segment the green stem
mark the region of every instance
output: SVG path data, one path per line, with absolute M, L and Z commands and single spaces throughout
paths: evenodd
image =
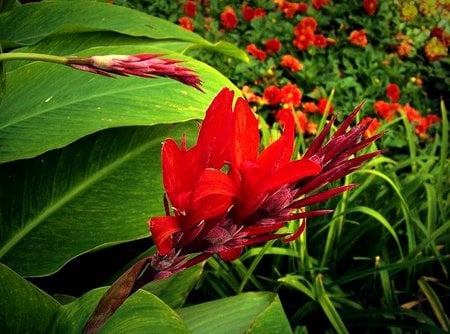
M 13 53 L 1 53 L 0 56 L 0 62 L 4 61 L 13 60 L 21 60 L 42 61 L 56 63 L 65 65 L 69 63 L 69 58 L 67 57 L 58 56 L 45 54 L 33 53 L 11 52 Z

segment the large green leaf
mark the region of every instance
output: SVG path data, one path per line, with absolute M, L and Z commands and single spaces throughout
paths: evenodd
M 111 317 L 103 326 L 99 333 L 128 333 L 133 334 L 146 333 L 172 333 L 176 334 L 180 333 L 185 334 L 189 333 L 188 329 L 179 316 L 159 299 L 146 291 L 140 290 L 128 298 L 125 302 Z M 81 333 L 84 326 L 99 300 L 106 290 L 106 288 L 100 288 L 87 293 L 74 302 L 63 306 L 59 314 L 54 327 L 54 333 L 70 333 L 77 334 Z
M 49 152 L 34 159 L 18 161 L 0 166 L 0 189 L 1 193 L 0 260 L 22 275 L 29 276 L 47 275 L 55 271 L 72 258 L 87 251 L 129 240 L 148 237 L 149 233 L 146 222 L 150 216 L 163 214 L 160 156 L 161 142 L 168 137 L 179 138 L 186 132 L 188 140 L 195 140 L 198 126 L 194 121 L 188 124 L 163 125 L 148 127 L 130 127 L 106 130 L 84 138 L 62 149 Z
M 79 32 L 98 31 L 112 31 L 131 36 L 138 36 L 156 39 L 174 39 L 208 44 L 209 43 L 198 35 L 184 29 L 168 21 L 148 15 L 142 12 L 119 6 L 114 6 L 98 2 L 76 0 L 78 1 L 48 1 L 27 4 L 0 15 L 0 41 L 5 47 L 25 45 L 32 45 L 50 35 Z
M 42 334 L 55 333 L 81 333 L 86 322 L 107 288 L 92 290 L 73 302 L 62 306 L 50 296 L 25 280 L 6 266 L 0 263 L 0 332 L 13 334 L 24 333 Z M 158 298 L 143 290 L 139 290 L 129 298 L 124 303 L 101 328 L 100 333 L 180 333 L 184 334 L 189 332 L 186 326 L 178 315 Z
M 29 283 L 10 269 L 2 264 L 0 264 L 0 333 L 49 333 L 60 306 L 53 298 Z
M 83 51 L 83 55 L 92 54 L 166 53 L 168 58 L 187 60 L 181 64 L 196 70 L 204 82 L 203 87 L 207 94 L 202 93 L 193 88 L 167 78 L 158 78 L 154 79 L 130 77 L 113 79 L 72 69 L 59 65 L 35 62 L 6 74 L 6 94 L 0 106 L 0 162 L 32 157 L 51 149 L 62 147 L 77 139 L 101 129 L 131 125 L 148 125 L 179 122 L 191 119 L 203 118 L 204 112 L 216 93 L 224 86 L 233 87 L 232 83 L 217 71 L 205 64 L 178 54 L 167 54 L 167 50 L 146 46 L 114 46 L 94 48 Z
M 212 333 L 216 334 L 241 333 L 250 333 L 254 334 L 259 333 L 292 333 L 290 326 L 277 295 L 269 292 L 260 292 L 256 293 L 251 292 L 238 295 L 233 297 L 229 297 L 184 308 L 177 310 L 177 312 L 185 322 L 190 331 L 194 334 L 207 334 Z

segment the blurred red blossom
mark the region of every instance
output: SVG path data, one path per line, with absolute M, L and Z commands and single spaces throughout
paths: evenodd
M 256 45 L 252 43 L 247 46 L 246 50 L 249 54 L 253 55 L 256 59 L 263 61 L 265 60 L 267 55 L 265 51 L 258 48 L 257 47 Z
M 294 84 L 285 84 L 281 89 L 281 103 L 290 105 L 291 106 L 297 107 L 300 105 L 302 97 L 302 93 L 300 89 Z
M 185 16 L 178 19 L 178 22 L 180 26 L 187 30 L 192 31 L 195 29 L 194 23 L 191 18 Z
M 288 18 L 292 18 L 295 14 L 300 13 L 305 13 L 307 10 L 308 6 L 306 3 L 302 2 L 297 3 L 283 0 L 279 0 L 278 3 L 279 9 L 283 12 L 287 19 Z
M 314 113 L 314 112 L 318 111 L 318 106 L 313 102 L 306 102 L 302 103 L 302 109 L 306 112 L 310 113 Z
M 246 4 L 244 4 L 242 8 L 242 15 L 244 20 L 248 22 L 250 22 L 254 19 L 260 17 L 264 17 L 267 15 L 266 14 L 265 10 L 261 8 L 257 8 L 255 9 L 250 6 L 249 6 Z
M 327 0 L 312 0 L 312 7 L 316 10 L 320 10 L 323 6 L 327 5 L 329 1 Z
M 393 83 L 391 83 L 387 86 L 386 91 L 386 95 L 390 98 L 391 102 L 395 103 L 398 102 L 400 95 L 400 90 L 399 86 Z
M 191 17 L 195 17 L 197 9 L 197 6 L 195 2 L 196 1 L 188 0 L 185 4 L 183 8 L 184 13 L 189 16 Z
M 303 64 L 297 59 L 291 55 L 283 55 L 281 58 L 281 66 L 282 66 L 289 69 L 290 71 L 294 72 L 299 71 L 303 69 Z
M 364 118 L 360 121 L 360 123 L 361 125 L 370 124 L 366 131 L 364 132 L 364 136 L 365 138 L 369 138 L 373 136 L 381 126 L 381 122 L 376 118 L 368 117 Z
M 378 6 L 378 0 L 363 0 L 363 7 L 366 13 L 370 15 L 374 15 L 376 13 Z
M 317 105 L 318 111 L 322 116 L 325 113 L 326 107 L 329 101 L 327 98 L 321 97 L 318 101 Z M 329 107 L 329 109 L 327 115 L 331 115 L 333 111 L 334 108 L 332 104 L 330 102 Z
M 384 120 L 391 121 L 394 117 L 398 110 L 401 106 L 397 103 L 389 103 L 381 100 L 374 102 L 374 108 L 376 112 L 380 115 L 380 117 L 384 119 Z
M 220 15 L 220 19 L 222 26 L 226 29 L 231 30 L 237 27 L 238 23 L 238 19 L 236 14 L 234 10 L 231 6 L 227 6 L 224 10 Z
M 270 54 L 275 54 L 279 52 L 281 48 L 281 43 L 279 39 L 277 38 L 270 38 L 272 39 L 268 39 L 265 43 L 265 48 L 267 53 Z
M 270 105 L 276 105 L 280 103 L 282 98 L 282 94 L 281 90 L 277 87 L 273 85 L 266 87 L 263 93 L 263 101 Z
M 361 30 L 354 30 L 350 33 L 349 38 L 350 43 L 363 47 L 367 46 L 368 40 L 364 29 Z

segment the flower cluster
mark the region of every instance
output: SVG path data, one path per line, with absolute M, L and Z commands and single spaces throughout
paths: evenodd
M 290 220 L 304 219 L 329 213 L 330 209 L 306 211 L 304 207 L 321 202 L 355 186 L 343 186 L 313 194 L 311 192 L 339 179 L 355 170 L 364 162 L 379 154 L 380 150 L 354 157 L 354 155 L 382 135 L 379 134 L 363 140 L 363 135 L 369 128 L 371 124 L 359 125 L 347 130 L 360 108 L 356 108 L 326 143 L 326 139 L 335 120 L 331 120 L 317 137 L 301 159 L 292 160 L 294 150 L 295 122 L 290 109 L 280 111 L 278 117 L 284 128 L 281 136 L 260 152 L 260 138 L 257 119 L 244 99 L 238 98 L 233 108 L 234 93 L 225 87 L 216 97 L 208 109 L 196 143 L 193 147 L 187 149 L 184 137 L 180 146 L 172 139 L 165 140 L 162 147 L 163 181 L 167 196 L 165 216 L 153 217 L 149 220 L 149 227 L 157 247 L 157 252 L 150 260 L 155 279 L 165 277 L 216 254 L 225 260 L 231 261 L 240 256 L 243 247 L 279 238 L 289 242 L 298 237 L 306 227 L 304 220 L 294 233 L 276 233 Z
M 210 41 L 226 40 L 236 44 L 246 51 L 251 61 L 246 65 L 230 58 L 223 58 L 205 55 L 206 61 L 217 67 L 242 89 L 242 93 L 271 128 L 278 119 L 278 111 L 287 108 L 293 108 L 293 114 L 297 116 L 297 130 L 307 135 L 313 135 L 327 104 L 326 98 L 333 87 L 346 87 L 334 99 L 335 110 L 339 113 L 352 107 L 347 104 L 356 96 L 377 100 L 378 119 L 369 114 L 374 120 L 371 124 L 372 129 L 383 120 L 391 119 L 398 115 L 399 101 L 384 102 L 382 85 L 393 80 L 404 87 L 403 105 L 416 105 L 425 101 L 421 109 L 439 111 L 438 96 L 443 95 L 432 90 L 431 85 L 421 85 L 422 80 L 428 75 L 437 76 L 438 80 L 431 80 L 437 88 L 441 87 L 443 59 L 447 56 L 450 37 L 444 18 L 448 17 L 449 9 L 443 1 L 423 1 L 419 0 L 383 3 L 378 0 L 361 0 L 344 5 L 324 0 L 306 1 L 275 0 L 267 2 L 259 2 L 234 0 L 222 6 L 206 0 L 180 0 L 180 13 L 183 17 L 184 26 L 201 34 Z M 293 94 L 289 106 L 282 100 L 281 89 L 288 85 L 301 86 L 301 95 Z M 353 20 L 342 19 L 343 7 L 352 9 Z M 389 28 L 380 25 L 380 18 L 386 17 L 388 11 Z M 433 71 L 426 68 L 431 60 L 439 64 Z M 421 130 L 419 138 L 427 138 Z
M 415 131 L 418 136 L 422 138 L 426 138 L 427 132 L 431 126 L 440 122 L 441 120 L 439 116 L 433 114 L 422 116 L 419 111 L 414 108 L 407 102 L 404 106 L 398 103 L 400 96 L 400 88 L 395 84 L 390 83 L 386 89 L 386 95 L 390 100 L 392 102 L 388 102 L 381 100 L 379 100 L 374 103 L 374 108 L 379 117 L 385 121 L 390 122 L 396 117 L 400 116 L 400 113 L 403 112 L 410 123 L 414 125 Z M 371 131 L 366 134 L 370 136 L 382 123 L 376 118 L 372 125 Z M 373 118 L 368 118 L 368 120 Z
M 323 48 L 327 46 L 327 38 L 323 35 L 315 33 L 317 28 L 317 21 L 312 17 L 303 17 L 300 21 L 294 28 L 294 36 L 293 45 L 300 50 L 306 50 L 309 46 L 313 46 Z

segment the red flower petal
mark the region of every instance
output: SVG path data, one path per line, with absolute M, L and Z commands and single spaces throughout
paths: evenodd
M 227 88 L 223 88 L 214 99 L 206 112 L 205 118 L 202 123 L 198 138 L 197 144 L 204 155 L 207 162 L 206 165 L 213 168 L 219 169 L 223 167 L 223 162 L 229 160 L 227 149 L 229 148 L 229 141 L 232 125 L 232 107 L 234 92 Z
M 178 217 L 168 216 L 162 217 L 154 217 L 149 220 L 148 224 L 153 238 L 158 250 L 161 255 L 165 255 L 169 253 L 172 248 L 172 241 L 171 236 L 175 233 L 181 230 Z
M 280 121 L 284 123 L 284 130 L 282 136 L 277 140 L 270 145 L 265 149 L 261 153 L 256 162 L 265 169 L 272 172 L 289 162 L 292 156 L 294 147 L 294 137 L 295 125 L 293 117 L 292 112 L 288 111 L 283 111 L 284 109 L 278 114 Z
M 241 255 L 243 248 L 244 247 L 235 247 L 237 248 L 232 248 L 232 249 L 220 252 L 219 251 L 219 255 L 223 260 L 228 261 L 233 261 L 237 259 Z
M 297 182 L 306 177 L 316 175 L 320 173 L 321 169 L 320 165 L 308 159 L 302 159 L 298 160 L 292 161 L 282 167 L 273 174 L 270 179 L 263 186 L 264 190 L 271 190 L 293 182 Z
M 248 105 L 243 98 L 239 98 L 236 103 L 235 109 L 232 122 L 234 126 L 232 136 L 232 152 L 231 161 L 239 168 L 243 161 L 255 161 L 258 153 L 260 138 L 258 128 L 258 121 Z

